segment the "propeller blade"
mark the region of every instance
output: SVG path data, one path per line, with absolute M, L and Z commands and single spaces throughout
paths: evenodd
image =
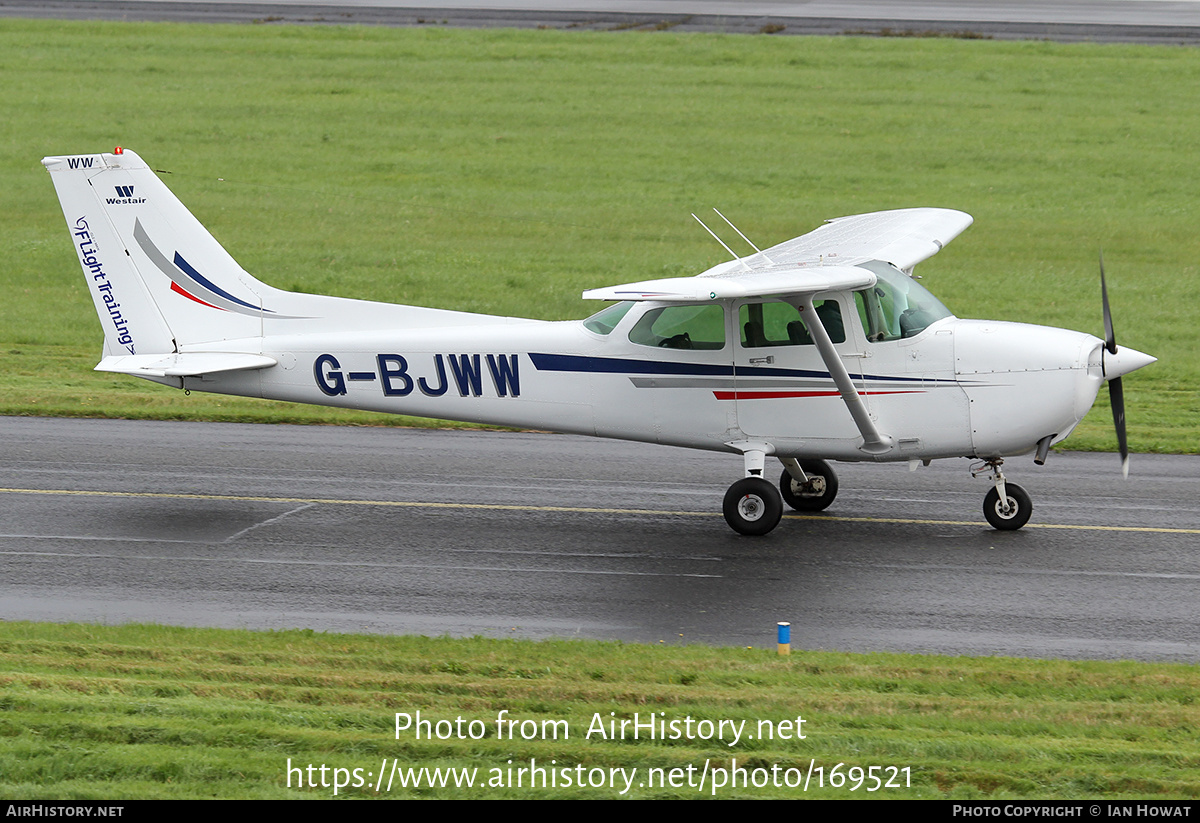
M 1109 381 L 1110 400 L 1112 408 L 1113 418 L 1117 436 L 1119 451 L 1121 456 L 1123 477 L 1128 480 L 1129 461 L 1126 431 L 1125 412 L 1122 379 L 1118 377 Z
M 1117 352 L 1117 348 L 1108 298 L 1102 252 L 1100 254 L 1100 269 L 1102 288 L 1102 296 L 1103 316 L 1105 331 L 1105 342 L 1108 352 L 1114 354 Z
M 1121 377 L 1126 369 L 1113 368 L 1116 376 L 1108 379 L 1110 395 L 1110 401 L 1122 464 L 1122 473 L 1124 478 L 1128 480 L 1129 464 L 1123 387 Z M 1105 348 L 1109 354 L 1116 355 L 1118 351 L 1108 297 L 1102 251 L 1099 256 L 1102 291 L 1103 318 L 1105 329 Z

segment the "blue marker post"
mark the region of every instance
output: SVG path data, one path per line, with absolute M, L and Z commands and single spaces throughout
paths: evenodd
M 779 622 L 777 625 L 777 650 L 779 655 L 790 655 L 790 622 Z

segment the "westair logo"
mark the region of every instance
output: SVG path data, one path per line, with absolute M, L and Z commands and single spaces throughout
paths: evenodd
M 134 193 L 134 186 L 129 185 L 127 186 L 114 186 L 116 197 L 112 198 L 107 198 L 106 203 L 110 205 L 141 204 L 145 202 L 145 198 L 135 198 Z

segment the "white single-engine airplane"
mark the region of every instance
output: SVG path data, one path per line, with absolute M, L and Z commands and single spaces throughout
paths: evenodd
M 45 157 L 106 336 L 98 370 L 134 375 L 177 388 L 667 444 L 743 455 L 744 475 L 725 494 L 724 518 L 739 534 L 764 535 L 780 522 L 783 501 L 798 511 L 824 510 L 836 496 L 838 480 L 826 460 L 923 462 L 948 457 L 975 457 L 995 482 L 984 500 L 984 517 L 997 529 L 1019 529 L 1031 516 L 1031 498 L 1001 473 L 1002 457 L 1034 452 L 1037 463 L 1083 419 L 1104 380 L 1110 385 L 1120 448 L 1127 473 L 1121 376 L 1156 359 L 1116 344 L 1104 294 L 1105 340 L 1074 331 L 1012 323 L 958 319 L 912 277 L 913 266 L 938 252 L 973 221 L 965 212 L 924 207 L 837 218 L 809 234 L 725 263 L 694 277 L 660 279 L 586 291 L 583 298 L 619 302 L 582 321 L 547 322 L 294 293 L 267 286 L 244 271 L 135 153 L 117 148 L 112 154 Z M 762 476 L 768 455 L 784 464 L 779 490 Z

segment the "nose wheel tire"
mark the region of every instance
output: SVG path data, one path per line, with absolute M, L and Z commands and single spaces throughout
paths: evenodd
M 798 481 L 785 469 L 780 480 L 780 491 L 784 502 L 795 511 L 812 512 L 824 510 L 833 503 L 838 491 L 838 481 L 835 472 L 827 462 L 822 460 L 801 460 L 799 464 L 809 479 L 805 482 Z
M 994 487 L 986 494 L 983 506 L 984 516 L 992 527 L 998 530 L 1018 530 L 1027 523 L 1032 513 L 1032 501 L 1023 488 L 1013 483 L 1005 483 L 1007 502 L 1002 506 L 998 490 Z
M 774 529 L 782 517 L 782 502 L 779 494 L 769 482 L 757 477 L 750 477 L 735 482 L 729 489 L 724 498 L 723 509 L 724 517 L 731 528 L 740 534 L 750 536 L 765 535 Z

